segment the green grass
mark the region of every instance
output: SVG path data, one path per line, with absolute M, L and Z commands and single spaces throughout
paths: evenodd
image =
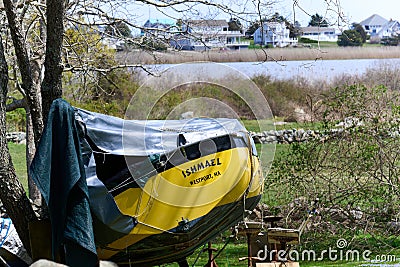
M 215 261 L 220 267 L 241 266 L 247 266 L 247 260 L 239 261 L 239 258 L 246 257 L 247 253 L 247 249 L 246 240 L 240 236 L 239 240 L 234 240 L 230 242 L 226 245 L 225 249 L 220 252 Z M 203 248 L 207 248 L 207 243 L 206 246 L 203 246 L 197 249 L 188 259 L 189 266 L 205 266 L 208 261 L 208 255 L 206 251 L 202 252 Z M 218 252 L 213 252 L 213 256 L 217 256 L 216 255 L 224 245 L 226 243 L 218 237 L 216 242 L 212 243 L 212 247 L 218 249 Z M 163 266 L 174 267 L 178 267 L 178 264 L 172 263 Z
M 19 144 L 9 143 L 8 146 L 16 172 L 17 176 L 22 184 L 26 192 L 28 192 L 28 181 L 27 176 L 26 155 L 26 145 L 23 144 Z
M 321 262 L 301 262 L 300 265 L 302 267 L 311 267 L 328 266 L 335 267 L 346 266 L 350 267 L 361 266 L 377 266 L 375 267 L 382 266 L 388 267 L 393 266 L 399 266 L 395 263 L 387 263 L 385 262 L 381 264 L 383 265 L 375 265 L 378 263 L 364 262 L 360 262 L 362 261 L 356 262 L 358 261 L 354 262 L 334 261 L 323 261 Z
M 300 43 L 299 41 L 298 45 L 301 46 L 303 45 L 310 46 L 310 48 L 321 48 L 334 47 L 338 47 L 337 43 L 335 42 L 320 41 L 319 43 Z
M 245 238 L 239 235 L 238 240 L 232 239 L 220 253 L 216 259 L 217 266 L 226 267 L 234 266 L 239 267 L 243 267 L 247 266 L 247 260 L 239 261 L 239 258 L 246 257 L 247 255 L 247 247 Z M 321 266 L 369 266 L 370 262 L 362 261 L 362 250 L 360 253 L 359 261 L 330 261 L 329 257 L 326 253 L 323 261 L 300 261 L 300 267 L 308 266 L 306 267 Z M 189 266 L 205 266 L 208 260 L 208 253 L 201 250 L 207 246 L 202 246 L 195 251 L 188 259 Z M 218 249 L 218 251 L 213 253 L 214 257 L 226 243 L 220 236 L 212 242 L 212 247 Z M 393 262 L 384 262 L 384 266 L 392 266 L 399 263 L 400 250 L 397 251 L 379 252 L 388 255 L 397 255 L 397 261 Z M 175 263 L 163 265 L 166 267 L 177 267 L 179 266 Z M 376 254 L 376 253 L 368 257 L 373 260 Z M 321 255 L 316 252 L 316 259 Z M 228 231 L 223 235 L 228 236 L 229 232 Z M 340 257 L 339 252 L 336 257 Z M 329 248 L 321 248 L 321 250 Z M 345 258 L 345 255 L 341 256 Z
M 311 48 L 324 48 L 339 47 L 336 42 L 321 41 L 318 43 L 303 43 L 299 42 L 299 46 L 304 45 L 311 45 Z M 376 44 L 364 43 L 362 47 L 382 47 L 382 45 L 380 44 Z
M 319 129 L 321 127 L 321 123 L 310 123 L 312 122 L 304 123 L 290 122 L 283 124 L 273 125 L 273 121 L 267 121 L 262 124 L 263 123 L 256 120 L 242 120 L 242 122 L 248 131 L 259 132 L 260 130 L 260 126 L 264 130 L 270 130 L 277 129 L 275 130 L 294 129 L 315 130 Z M 279 118 L 274 121 L 277 122 L 281 122 L 283 118 Z
M 271 120 L 245 120 L 245 119 L 241 121 L 245 127 L 248 131 L 259 132 L 261 131 L 259 130 L 271 130 L 275 129 L 274 122 L 271 118 Z

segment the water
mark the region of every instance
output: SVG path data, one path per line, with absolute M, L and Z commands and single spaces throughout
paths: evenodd
M 338 76 L 345 74 L 356 75 L 362 75 L 367 69 L 376 67 L 383 64 L 387 64 L 400 65 L 400 59 L 357 59 L 355 60 L 327 60 L 305 61 L 268 62 L 262 63 L 229 63 L 228 65 L 242 72 L 251 77 L 258 74 L 264 74 L 269 75 L 279 80 L 291 79 L 295 77 L 302 77 L 312 81 L 322 80 L 331 80 Z
M 292 79 L 298 77 L 302 77 L 310 81 L 319 81 L 321 80 L 330 81 L 339 76 L 344 74 L 355 75 L 361 75 L 368 69 L 377 67 L 384 64 L 388 64 L 400 66 L 400 59 L 353 59 L 351 60 L 319 60 L 297 61 L 262 62 L 245 62 L 221 63 L 239 71 L 250 77 L 261 74 L 268 75 L 278 80 L 283 80 Z M 164 64 L 162 65 L 153 65 L 147 66 L 153 71 L 157 72 L 174 65 L 172 64 Z

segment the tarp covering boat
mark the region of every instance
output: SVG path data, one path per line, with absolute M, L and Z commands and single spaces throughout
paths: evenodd
M 152 265 L 181 260 L 192 253 L 196 248 L 242 219 L 246 210 L 254 208 L 261 197 L 263 182 L 259 164 L 253 144 L 246 130 L 236 119 L 223 119 L 200 118 L 185 120 L 165 120 L 129 121 L 105 115 L 72 108 L 64 100 L 56 100 L 51 108 L 57 115 L 49 115 L 49 118 L 62 118 L 70 116 L 73 110 L 74 119 L 66 129 L 58 125 L 68 121 L 61 119 L 47 125 L 61 132 L 49 134 L 51 138 L 42 141 L 31 168 L 38 184 L 48 203 L 63 202 L 63 210 L 71 206 L 48 191 L 57 185 L 57 167 L 61 171 L 65 171 L 64 164 L 69 164 L 65 156 L 74 151 L 78 156 L 76 164 L 83 166 L 84 173 L 75 172 L 74 175 L 85 177 L 87 184 L 89 204 L 94 223 L 90 223 L 91 215 L 85 219 L 87 223 L 93 224 L 94 240 L 98 257 L 114 261 L 121 265 L 130 264 L 141 266 Z M 71 144 L 71 149 L 64 151 L 58 150 L 54 159 L 51 149 L 57 146 L 48 144 L 55 141 L 62 142 L 58 147 L 62 147 L 63 143 Z M 70 238 L 68 224 L 71 219 L 65 218 L 62 224 L 64 234 L 55 239 Z M 53 169 L 47 167 L 46 177 L 40 174 L 46 167 L 42 166 L 46 160 L 52 163 Z M 82 246 L 93 252 L 90 241 Z M 70 188 L 74 189 L 80 180 L 76 178 Z M 51 186 L 45 185 L 44 179 L 52 180 Z M 59 114 L 60 110 L 65 110 L 65 115 Z M 52 218 L 59 223 L 61 218 Z M 59 215 L 60 211 L 54 210 L 55 214 Z

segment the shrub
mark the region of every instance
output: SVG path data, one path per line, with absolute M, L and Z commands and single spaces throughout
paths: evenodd
M 358 31 L 354 30 L 345 30 L 340 36 L 339 34 L 338 40 L 337 42 L 338 46 L 362 46 L 363 44 L 363 39 L 361 35 Z
M 274 80 L 269 76 L 260 75 L 253 77 L 253 80 L 261 90 L 268 102 L 274 116 L 283 117 L 285 120 L 296 121 L 296 110 L 304 110 L 308 115 L 308 117 L 313 117 L 315 107 L 314 103 L 317 103 L 322 90 L 321 87 L 315 88 L 306 81 L 300 78 L 289 80 Z
M 155 102 L 148 117 L 154 119 L 178 119 L 182 110 L 191 110 L 195 112 L 195 116 L 203 116 L 220 117 L 222 116 L 231 117 L 236 114 L 241 118 L 248 119 L 254 119 L 254 115 L 251 110 L 243 100 L 237 95 L 229 90 L 219 86 L 200 83 L 194 84 L 185 84 L 171 90 Z M 209 102 L 211 101 L 215 101 L 217 102 L 207 104 L 204 102 Z M 147 89 L 151 91 L 155 89 Z M 215 107 L 214 105 L 219 105 Z
M 324 100 L 324 119 L 319 132 L 327 134 L 321 138 L 312 139 L 305 143 L 295 143 L 287 147 L 287 152 L 282 156 L 275 159 L 268 182 L 273 183 L 276 188 L 285 190 L 294 198 L 302 198 L 304 202 L 309 203 L 316 198 L 320 199 L 319 215 L 311 233 L 303 240 L 303 244 L 309 247 L 322 241 L 327 242 L 327 233 L 355 241 L 352 248 L 363 247 L 379 249 L 386 248 L 398 244 L 399 231 L 388 226 L 400 220 L 398 209 L 400 202 L 400 182 L 398 178 L 400 174 L 398 151 L 400 140 L 396 134 L 400 126 L 398 118 L 400 114 L 400 97 L 398 92 L 391 91 L 382 86 L 372 87 L 367 87 L 363 85 L 353 85 L 342 88 L 336 88 L 329 92 Z M 356 118 L 359 123 L 351 124 L 339 131 L 332 131 L 338 122 L 348 118 Z M 376 238 L 381 240 L 371 245 L 368 240 Z M 364 238 L 367 234 L 373 238 Z M 389 241 L 383 244 L 382 240 Z M 271 187 L 268 183 L 266 188 Z
M 300 37 L 298 41 L 300 43 L 304 43 L 309 44 L 318 43 L 318 41 L 303 37 Z
M 96 112 L 103 113 L 120 117 L 124 116 L 127 107 L 131 98 L 139 87 L 133 72 L 128 69 L 117 69 L 110 72 L 97 74 L 99 77 L 96 81 L 92 81 L 85 85 L 80 84 L 79 81 L 64 83 L 65 93 L 65 98 L 74 106 L 90 110 Z
M 15 131 L 25 131 L 26 127 L 26 114 L 25 109 L 21 108 L 6 113 L 7 126 L 7 130 L 8 132 Z

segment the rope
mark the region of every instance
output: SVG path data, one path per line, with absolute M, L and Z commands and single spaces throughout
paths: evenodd
M 198 254 L 193 264 L 192 263 L 192 267 L 195 267 L 195 265 L 200 257 L 201 255 L 202 254 L 203 254 L 205 246 L 206 246 L 206 243 L 205 243 Z
M 2 219 L 0 229 L 0 234 L 3 230 L 5 219 Z M 4 242 L 5 241 L 1 241 L 0 245 L 1 243 L 0 248 Z M 7 236 L 7 232 L 4 238 L 4 240 Z
M 253 158 L 252 147 L 250 138 L 251 138 L 249 133 L 246 134 L 247 139 L 249 155 L 250 165 L 250 180 L 248 185 L 244 193 L 243 198 L 243 211 L 244 209 L 243 216 L 243 221 L 244 221 L 246 214 L 246 198 L 248 194 L 253 182 L 254 182 L 254 165 Z
M 233 235 L 230 235 L 224 245 L 218 252 L 210 261 L 209 259 L 206 265 L 204 265 L 205 267 L 209 265 L 213 261 L 217 258 L 226 247 L 231 240 Z
M 4 226 L 5 226 L 4 223 L 6 220 L 9 221 L 9 225 L 8 225 L 6 233 L 3 239 L 1 240 L 0 247 L 1 248 L 8 236 L 9 231 L 11 227 L 12 222 L 11 219 L 3 219 L 2 222 L 0 232 L 2 231 Z

